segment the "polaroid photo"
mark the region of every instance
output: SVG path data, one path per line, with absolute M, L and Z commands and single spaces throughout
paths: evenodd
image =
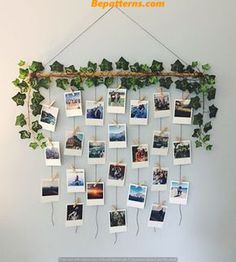
M 113 89 L 109 88 L 107 94 L 107 113 L 125 114 L 126 102 L 126 89 Z
M 146 199 L 147 191 L 147 186 L 138 185 L 134 184 L 130 184 L 129 187 L 128 195 L 127 206 L 134 207 L 142 209 L 144 208 Z
M 126 124 L 109 124 L 108 127 L 108 139 L 109 143 L 108 144 L 109 148 L 126 148 L 127 146 L 127 141 L 126 128 Z
M 192 109 L 190 105 L 190 101 L 189 99 L 183 100 L 185 99 L 178 99 L 176 100 L 175 101 L 174 108 L 173 123 L 176 124 L 191 124 L 192 122 Z
M 86 125 L 99 126 L 103 126 L 104 122 L 104 102 L 102 101 L 98 102 L 94 101 L 86 101 L 86 119 L 85 121 Z
M 117 210 L 113 210 L 108 212 L 109 220 L 109 232 L 112 233 L 116 233 L 125 232 L 127 231 L 127 227 L 126 210 L 124 209 L 121 209 Z
M 118 187 L 124 186 L 126 170 L 126 165 L 121 163 L 110 163 L 108 168 L 108 172 L 107 185 L 110 186 L 120 186 Z
M 153 137 L 152 148 L 151 153 L 152 155 L 156 155 L 167 156 L 168 155 L 169 143 L 169 132 L 155 131 L 154 130 Z
M 154 169 L 153 167 L 152 180 L 152 184 L 151 191 L 163 191 L 167 190 L 167 184 L 168 172 L 169 172 L 168 168 L 156 167 Z
M 106 145 L 105 141 L 88 141 L 88 164 L 105 164 L 106 156 Z
M 162 93 L 155 93 L 153 94 L 154 110 L 154 118 L 158 118 L 167 117 L 171 116 L 170 101 L 170 95 L 168 92 L 164 92 Z
M 155 204 L 155 202 L 152 206 L 150 214 L 148 223 L 148 227 L 162 228 L 163 226 L 164 220 L 166 215 L 167 207 L 168 206 L 163 206 L 159 204 Z
M 46 166 L 61 166 L 60 146 L 59 142 L 51 142 L 51 143 L 47 145 L 47 146 L 44 150 L 44 151 Z
M 65 108 L 66 112 L 66 116 L 69 117 L 82 116 L 82 106 L 81 91 L 76 91 L 72 92 L 65 92 L 64 94 Z
M 170 190 L 169 202 L 173 204 L 177 204 L 186 205 L 187 203 L 188 194 L 189 188 L 189 182 L 183 182 L 175 181 L 171 181 Z
M 130 103 L 131 103 L 130 106 L 130 125 L 147 125 L 148 123 L 148 101 L 144 100 L 143 101 L 137 100 L 131 100 Z
M 65 135 L 65 142 L 64 155 L 73 156 L 82 156 L 83 151 L 84 137 L 84 133 L 80 132 L 67 131 Z
M 67 180 L 67 192 L 70 193 L 74 193 L 85 192 L 85 173 L 84 169 L 68 169 L 66 170 Z
M 174 141 L 173 144 L 173 153 L 174 165 L 182 165 L 191 164 L 191 143 L 188 139 L 187 141 Z
M 89 206 L 93 206 L 104 205 L 104 182 L 87 182 L 86 185 L 86 193 L 87 205 Z
M 65 226 L 68 227 L 82 226 L 83 224 L 83 205 L 84 207 L 83 203 L 79 203 L 77 204 L 71 203 L 66 205 L 66 215 Z
M 46 203 L 51 202 L 55 202 L 59 201 L 59 179 L 42 179 L 41 182 L 41 202 Z
M 53 132 L 55 131 L 56 127 L 57 120 L 59 109 L 55 107 L 51 106 L 52 107 L 44 105 L 43 106 L 41 111 L 40 120 L 39 118 L 39 123 L 42 127 L 45 130 Z
M 132 168 L 141 168 L 148 167 L 149 165 L 149 159 L 148 144 L 143 144 L 139 145 L 131 145 L 131 154 L 132 164 Z

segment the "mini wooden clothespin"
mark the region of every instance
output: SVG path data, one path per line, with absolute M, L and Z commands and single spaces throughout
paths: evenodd
M 154 165 L 159 169 L 161 169 L 161 165 L 160 162 L 158 162 Z
M 140 146 L 140 139 L 134 139 L 133 142 L 134 144 Z
M 183 139 L 182 141 L 182 137 L 176 137 L 176 141 L 180 143 L 182 143 Z
M 163 202 L 158 203 L 158 207 L 163 207 L 166 203 L 166 201 L 161 201 Z
M 119 84 L 116 89 L 117 90 L 119 90 L 122 86 L 123 85 Z
M 168 127 L 164 127 L 166 128 L 162 128 L 160 134 L 160 136 L 163 136 L 164 133 L 168 131 Z
M 68 86 L 67 89 L 74 94 L 74 89 L 70 86 Z
M 71 166 L 71 170 L 72 169 L 75 174 L 76 172 L 76 168 L 74 164 L 72 164 Z
M 52 102 L 47 105 L 46 106 L 46 107 L 51 108 L 55 102 L 55 100 L 52 101 Z
M 100 183 L 102 180 L 100 179 L 102 178 L 98 179 L 94 185 L 95 188 L 99 182 Z
M 80 129 L 79 124 L 77 127 L 73 129 L 73 135 L 77 134 L 76 133 L 80 131 Z
M 75 199 L 75 202 L 73 207 L 74 207 L 81 202 L 81 201 L 79 197 Z
M 138 102 L 140 103 L 141 102 L 145 100 L 146 98 L 146 96 L 141 96 L 143 97 L 139 98 Z
M 184 101 L 189 99 L 190 95 L 189 91 L 185 97 L 183 95 L 183 99 Z
M 99 103 L 99 102 L 103 101 L 103 97 L 101 95 L 97 100 L 96 98 L 95 104 Z
M 118 166 L 123 163 L 123 160 L 120 160 L 116 162 L 117 167 Z
M 119 125 L 118 121 L 114 119 L 112 121 L 113 124 Z
M 160 87 L 160 94 L 162 98 L 164 96 L 163 89 L 164 88 Z
M 48 139 L 47 143 L 52 147 L 53 147 L 52 139 L 48 137 Z
M 143 182 L 138 184 L 140 186 L 145 186 L 145 183 Z
M 96 136 L 92 136 L 91 139 L 91 141 L 96 142 L 97 141 Z
M 54 176 L 52 173 L 51 178 L 52 183 L 53 182 L 58 178 L 59 178 L 59 174 L 57 172 Z
M 184 177 L 180 177 L 179 182 L 180 184 L 185 181 L 186 181 L 186 178 Z

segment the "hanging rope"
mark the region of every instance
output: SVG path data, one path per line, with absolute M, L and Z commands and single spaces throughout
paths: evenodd
M 55 225 L 54 220 L 54 206 L 52 201 L 51 204 L 51 222 L 53 227 Z
M 180 226 L 182 222 L 182 206 L 183 205 L 179 204 L 179 212 L 180 216 L 179 225 Z M 182 178 L 182 165 L 180 165 L 179 168 L 179 180 L 181 184 Z M 182 124 L 180 124 L 180 139 L 182 142 Z

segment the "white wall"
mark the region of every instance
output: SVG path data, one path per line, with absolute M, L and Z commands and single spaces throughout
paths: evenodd
M 63 166 L 60 170 L 62 179 L 62 200 L 55 205 L 55 228 L 50 225 L 50 205 L 42 205 L 39 200 L 39 184 L 41 178 L 49 176 L 50 172 L 44 165 L 43 155 L 40 151 L 32 152 L 24 141 L 20 141 L 14 123 L 16 114 L 20 111 L 11 100 L 15 91 L 10 82 L 17 76 L 17 63 L 19 59 L 47 61 L 62 47 L 99 16 L 104 11 L 90 8 L 90 1 L 36 0 L 6 1 L 1 0 L 0 23 L 1 46 L 0 51 L 1 125 L 0 134 L 1 165 L 0 196 L 0 260 L 6 262 L 55 262 L 59 256 L 178 256 L 180 262 L 218 262 L 223 261 L 232 262 L 236 260 L 236 251 L 235 238 L 236 234 L 235 176 L 236 164 L 234 106 L 236 93 L 235 88 L 236 83 L 234 74 L 236 37 L 235 32 L 235 12 L 236 4 L 234 0 L 221 1 L 217 0 L 199 1 L 188 0 L 168 1 L 164 9 L 126 9 L 126 11 L 187 61 L 199 60 L 213 65 L 213 73 L 217 75 L 217 92 L 216 104 L 220 109 L 211 135 L 215 145 L 213 152 L 209 152 L 193 149 L 193 164 L 183 168 L 183 175 L 187 177 L 191 184 L 189 203 L 183 210 L 183 218 L 182 227 L 178 226 L 179 215 L 177 206 L 170 205 L 165 227 L 156 233 L 146 225 L 150 204 L 157 199 L 155 192 L 149 194 L 146 210 L 140 212 L 140 234 L 136 238 L 135 209 L 128 208 L 129 221 L 129 233 L 119 235 L 117 244 L 113 246 L 114 236 L 108 233 L 106 213 L 114 202 L 114 188 L 108 189 L 106 201 L 107 205 L 99 209 L 99 235 L 97 240 L 94 239 L 95 225 L 95 208 L 87 208 L 85 214 L 85 225 L 75 234 L 73 230 L 64 228 L 64 212 L 65 204 L 74 198 L 65 193 L 65 169 L 72 161 L 66 157 Z M 104 57 L 114 62 L 122 55 L 132 62 L 139 61 L 150 63 L 153 58 L 164 61 L 167 66 L 176 59 L 152 40 L 114 9 L 114 10 L 62 55 L 57 59 L 66 64 L 84 65 L 88 60 L 99 61 Z M 53 137 L 62 141 L 64 129 L 72 127 L 72 120 L 65 117 L 62 109 L 59 121 L 60 131 Z M 149 127 L 141 128 L 141 132 L 144 142 L 151 142 L 145 136 L 148 128 L 150 134 L 154 128 L 158 128 L 158 122 L 152 122 Z M 127 187 L 118 191 L 119 207 L 125 207 Z M 162 161 L 171 168 L 171 178 L 178 178 L 178 167 L 173 167 L 171 158 Z M 78 165 L 86 167 L 89 181 L 94 178 L 93 168 L 86 166 L 85 156 Z M 141 181 L 150 181 L 151 168 L 141 171 Z M 62 108 L 62 92 L 55 88 L 52 95 L 57 97 L 57 104 Z M 137 172 L 129 169 L 127 184 L 137 180 Z M 130 144 L 137 133 L 137 128 L 129 127 Z M 106 175 L 106 167 L 99 167 L 99 175 L 105 179 Z M 191 133 L 190 128 L 184 128 L 184 137 L 189 137 Z M 85 98 L 90 98 L 95 94 L 92 89 L 86 93 Z M 178 135 L 178 127 L 172 127 L 173 138 Z M 94 132 L 92 128 L 84 128 L 88 137 Z M 141 91 L 149 96 L 155 90 Z M 101 139 L 106 129 L 104 127 L 99 135 Z M 115 158 L 111 152 L 109 159 Z M 105 88 L 98 92 L 105 93 Z M 131 97 L 138 97 L 134 92 Z M 152 164 L 157 161 L 153 157 Z M 175 92 L 174 96 L 181 95 Z

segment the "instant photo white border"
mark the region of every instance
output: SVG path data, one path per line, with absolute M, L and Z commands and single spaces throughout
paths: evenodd
M 84 203 L 77 203 L 76 206 L 80 206 L 78 205 L 82 206 L 82 219 L 74 220 L 67 220 L 67 207 L 72 205 L 73 206 L 76 204 L 74 203 L 70 203 L 66 204 L 66 209 L 65 224 L 66 227 L 70 227 L 81 226 L 83 225 L 83 219 L 84 207 Z
M 192 151 L 191 146 L 191 141 L 189 140 L 184 140 L 186 141 L 181 141 L 182 144 L 187 143 L 190 145 L 190 157 L 186 158 L 175 158 L 174 151 L 174 143 L 181 143 L 178 141 L 174 141 L 172 142 L 173 150 L 173 164 L 176 165 L 184 165 L 191 164 Z
M 85 124 L 88 126 L 103 126 L 104 124 L 104 109 L 105 109 L 104 105 L 104 101 L 99 101 L 99 102 L 88 100 L 86 102 L 86 107 L 85 120 Z M 103 118 L 101 119 L 93 119 L 87 118 L 87 110 L 88 104 L 92 103 L 91 104 L 93 103 L 95 107 L 98 103 L 102 104 L 103 110 Z
M 112 210 L 108 211 L 108 217 L 109 221 L 108 219 L 109 225 L 109 231 L 112 235 L 112 233 L 116 233 L 127 232 L 127 214 L 126 209 L 120 209 L 116 210 Z M 125 213 L 125 225 L 121 226 L 113 226 L 113 227 L 111 226 L 110 213 L 118 212 L 122 212 L 124 211 Z
M 167 206 L 162 206 L 160 207 L 165 208 L 165 213 L 164 220 L 162 221 L 152 221 L 150 220 L 152 211 L 153 210 L 153 206 L 159 207 L 159 204 L 154 204 L 156 203 L 152 204 L 151 209 L 149 215 L 148 227 L 162 228 L 166 218 Z
M 43 191 L 42 193 L 43 187 L 43 183 L 44 181 L 48 182 L 52 182 L 52 179 L 51 179 L 43 178 L 45 179 L 41 179 L 40 191 L 41 201 L 43 203 L 45 203 L 58 202 L 60 198 L 59 196 L 60 194 L 60 179 L 58 178 L 54 179 L 54 181 L 57 181 L 58 187 L 58 195 L 48 196 L 43 196 Z
M 65 106 L 66 116 L 69 117 L 81 116 L 83 115 L 82 106 L 82 95 L 81 91 L 74 91 L 70 92 L 65 92 L 64 95 L 64 100 Z M 67 94 L 71 94 L 75 96 L 76 94 L 80 94 L 80 109 L 67 109 L 66 106 L 66 95 L 69 95 Z
M 115 148 L 127 148 L 127 129 L 126 124 L 108 124 L 108 148 L 114 149 Z M 125 126 L 125 141 L 117 141 L 113 142 L 113 140 L 111 143 L 110 139 L 110 135 L 109 128 L 111 126 Z
M 83 139 L 81 145 L 81 149 L 77 150 L 78 149 L 72 149 L 66 148 L 66 143 L 69 138 L 73 136 L 73 131 L 67 131 L 65 135 L 65 140 L 64 151 L 64 155 L 71 156 L 80 156 L 78 157 L 82 156 L 83 152 L 84 140 L 84 133 L 82 132 L 76 132 L 76 134 L 74 135 L 83 134 Z
M 170 117 L 171 115 L 171 106 L 170 93 L 168 92 L 164 92 L 162 93 L 154 93 L 153 96 L 153 104 L 154 118 L 159 118 Z M 159 97 L 164 96 L 168 96 L 169 98 L 169 110 L 155 110 L 155 96 Z
M 181 182 L 177 181 L 171 180 L 173 181 L 170 181 L 169 199 L 169 203 L 174 204 L 187 205 L 189 190 L 190 183 L 188 182 L 184 182 L 186 181 L 179 183 Z M 186 194 L 186 198 L 184 199 L 182 199 L 178 197 L 171 197 L 171 191 L 172 183 L 187 184 L 188 186 L 187 192 Z
M 131 145 L 131 156 L 132 166 L 130 166 L 134 169 L 139 168 L 144 168 L 149 167 L 149 151 L 148 144 L 141 144 L 139 145 Z M 138 162 L 134 162 L 133 159 L 133 147 L 141 147 L 139 146 L 144 146 L 146 147 L 148 151 L 147 150 L 148 156 L 148 160 L 146 161 Z
M 105 193 L 105 186 L 104 182 L 87 182 L 86 185 L 86 202 L 87 206 L 99 206 L 104 205 Z M 88 185 L 90 184 L 103 184 L 103 198 L 101 199 L 88 199 Z
M 127 201 L 127 206 L 132 207 L 138 208 L 140 209 L 144 209 L 146 201 L 147 193 L 147 186 L 134 184 L 130 184 L 129 187 Z M 136 187 L 140 186 L 141 187 L 145 187 L 145 193 L 144 202 L 140 202 L 132 200 L 129 200 L 129 198 L 131 186 L 135 186 Z
M 70 193 L 74 193 L 85 192 L 85 187 L 86 183 L 85 178 L 85 170 L 83 169 L 66 169 L 66 174 L 67 188 L 67 192 Z M 69 186 L 68 184 L 69 180 L 69 176 L 70 177 L 78 175 L 76 174 L 79 173 L 78 176 L 83 175 L 84 182 L 84 186 Z
M 138 100 L 130 100 L 130 104 L 129 117 L 129 124 L 132 125 L 148 125 L 149 110 L 148 105 L 149 107 L 149 101 L 147 100 L 140 101 Z M 132 105 L 135 106 L 141 105 L 142 104 L 147 105 L 147 118 L 131 118 L 131 113 Z
M 90 141 L 92 140 L 88 141 L 88 164 L 94 165 L 99 164 L 105 164 L 106 162 L 106 142 L 104 141 Z M 104 143 L 105 145 L 105 149 L 104 156 L 101 158 L 90 158 L 89 155 L 89 143 Z
M 53 132 L 55 132 L 56 127 L 57 123 L 58 114 L 59 112 L 59 108 L 51 106 L 43 105 L 41 111 L 39 121 L 39 123 L 42 127 L 42 129 Z M 55 118 L 55 124 L 49 124 L 41 121 L 42 111 L 46 111 L 48 113 L 52 114 Z
M 52 142 L 50 143 L 52 144 L 47 145 L 47 146 L 44 150 L 44 155 L 46 166 L 61 166 L 61 159 L 60 146 L 60 142 L 56 141 Z M 47 159 L 46 156 L 46 149 L 49 148 L 53 148 L 53 147 L 58 149 L 59 155 L 59 159 Z
M 119 163 L 109 163 L 108 165 L 107 180 L 107 186 L 116 186 L 120 187 L 124 186 L 126 174 L 127 166 L 126 164 L 121 163 L 117 164 Z M 122 180 L 109 179 L 110 167 L 112 165 L 124 166 L 125 167 L 124 172 L 124 179 Z
M 125 114 L 126 106 L 126 96 L 127 94 L 126 89 L 118 89 L 108 88 L 107 93 L 107 113 L 124 114 Z M 110 106 L 109 103 L 109 93 L 113 91 L 118 92 L 123 92 L 125 93 L 124 102 L 124 106 Z
M 170 133 L 168 132 L 164 132 L 162 136 L 168 136 L 168 147 L 166 148 L 154 148 L 153 146 L 154 142 L 154 138 L 155 134 L 159 135 L 159 137 L 161 133 L 162 132 L 157 130 L 153 132 L 152 143 L 151 155 L 154 155 L 167 156 L 169 151 L 170 135 Z
M 191 113 L 190 117 L 175 117 L 175 113 L 176 101 L 184 101 L 190 103 L 190 100 L 189 99 L 183 100 L 185 99 L 175 99 L 174 102 L 173 118 L 173 123 L 176 124 L 182 124 L 191 125 L 192 123 L 192 117 L 193 111 L 191 107 Z
M 154 167 L 152 171 L 152 182 L 151 191 L 155 191 L 153 192 L 160 191 L 166 191 L 168 188 L 167 183 L 165 184 L 156 184 L 158 185 L 153 184 L 153 174 L 154 170 L 159 169 L 167 171 L 167 179 L 168 181 L 169 172 L 169 168 L 161 167 L 162 168 Z

